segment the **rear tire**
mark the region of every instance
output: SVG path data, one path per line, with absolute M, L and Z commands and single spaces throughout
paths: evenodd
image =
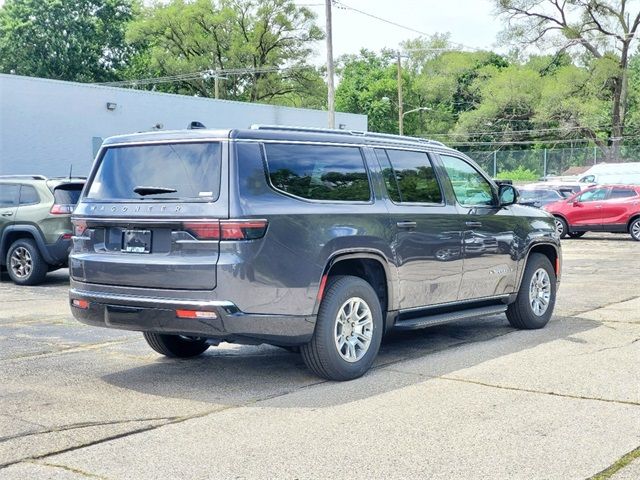
M 197 356 L 203 353 L 209 348 L 209 344 L 204 340 L 197 338 L 192 338 L 175 335 L 171 335 L 148 332 L 144 332 L 143 334 L 146 341 L 151 348 L 157 352 L 168 357 L 175 358 L 188 358 Z
M 554 217 L 555 226 L 556 232 L 560 238 L 565 238 L 569 232 L 569 228 L 567 223 L 563 218 L 559 217 Z
M 12 243 L 7 253 L 6 263 L 9 276 L 14 283 L 18 285 L 35 285 L 41 283 L 46 276 L 48 269 L 48 265 L 42 257 L 36 244 L 32 239 L 24 238 Z
M 640 218 L 636 218 L 636 219 L 632 221 L 629 227 L 629 232 L 633 240 L 638 241 L 640 241 Z
M 527 263 L 520 288 L 515 302 L 508 307 L 506 314 L 511 325 L 518 329 L 537 329 L 545 327 L 553 313 L 556 297 L 556 274 L 550 261 L 545 255 L 538 253 L 532 253 Z
M 580 238 L 585 235 L 586 232 L 572 232 L 568 233 L 568 235 L 570 238 L 575 239 Z
M 309 369 L 319 376 L 331 380 L 342 381 L 358 378 L 368 371 L 378 353 L 383 333 L 383 318 L 379 298 L 369 283 L 359 277 L 349 276 L 338 276 L 330 279 L 318 312 L 315 330 L 311 342 L 300 347 L 302 356 Z

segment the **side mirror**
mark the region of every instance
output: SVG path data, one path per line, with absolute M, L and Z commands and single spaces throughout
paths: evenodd
M 578 200 L 574 200 L 572 204 L 573 204 L 573 207 L 582 207 L 582 203 Z
M 499 187 L 499 206 L 508 206 L 517 203 L 519 198 L 519 194 L 516 188 L 511 185 L 505 184 L 501 184 Z

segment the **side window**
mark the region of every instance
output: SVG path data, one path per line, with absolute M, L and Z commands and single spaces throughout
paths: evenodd
M 306 199 L 315 200 L 344 201 L 368 201 L 371 197 L 369 181 L 360 147 L 325 146 L 321 145 L 272 144 L 266 143 L 265 148 L 270 180 L 273 186 L 280 191 Z
M 382 165 L 385 182 L 390 198 L 397 203 L 442 203 L 442 194 L 433 168 L 427 153 L 423 152 L 388 149 L 376 151 Z
M 7 208 L 17 206 L 18 202 L 19 185 L 11 184 L 0 184 L 0 208 Z
M 474 166 L 459 158 L 445 155 L 441 155 L 442 161 L 452 184 L 457 201 L 463 206 L 494 205 L 494 193 L 491 185 L 480 173 Z
M 608 189 L 606 188 L 598 188 L 596 189 L 588 190 L 583 193 L 576 198 L 577 201 L 582 202 L 587 202 L 604 200 L 606 197 Z
M 35 188 L 29 185 L 22 185 L 20 190 L 20 194 L 19 205 L 25 205 L 36 204 L 40 202 L 40 199 Z
M 612 199 L 625 198 L 637 196 L 635 190 L 628 188 L 618 188 L 614 187 L 611 192 L 609 198 Z

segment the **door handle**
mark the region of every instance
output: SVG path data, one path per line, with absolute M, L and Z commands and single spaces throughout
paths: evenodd
M 412 229 L 417 227 L 417 223 L 414 221 L 401 221 L 397 222 L 397 227 L 399 228 Z
M 1 214 L 2 216 L 9 217 L 13 215 L 13 212 L 5 212 Z
M 465 224 L 468 227 L 482 227 L 482 222 L 476 221 L 466 221 Z

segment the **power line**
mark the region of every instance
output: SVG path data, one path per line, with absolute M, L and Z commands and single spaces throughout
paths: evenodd
M 112 86 L 138 86 L 167 83 L 172 83 L 193 80 L 209 80 L 217 78 L 224 79 L 229 76 L 238 76 L 263 73 L 271 73 L 311 69 L 313 66 L 301 66 L 297 67 L 273 67 L 251 68 L 226 69 L 211 70 L 213 69 L 185 73 L 159 77 L 153 77 L 120 81 L 96 83 L 97 85 Z
M 377 20 L 417 34 L 424 36 L 430 36 L 431 34 L 393 21 L 373 14 L 350 6 L 338 0 L 333 0 L 333 4 L 340 9 L 349 10 Z M 479 50 L 479 49 L 454 42 L 449 42 L 450 44 L 458 46 L 460 48 L 466 48 L 472 50 Z M 434 50 L 443 50 L 441 49 L 416 49 L 419 50 L 425 51 Z

